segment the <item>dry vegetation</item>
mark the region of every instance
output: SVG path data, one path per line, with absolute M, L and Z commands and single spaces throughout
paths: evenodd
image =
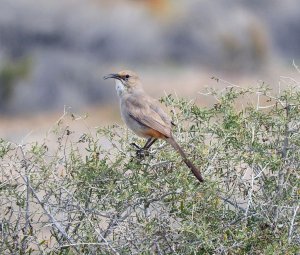
M 176 137 L 197 165 L 201 166 L 206 182 L 200 185 L 174 152 L 162 142 L 153 147 L 149 157 L 139 161 L 135 156 L 135 150 L 128 145 L 132 142 L 143 142 L 117 125 L 79 133 L 72 128 L 73 123 L 84 120 L 68 114 L 61 118 L 45 140 L 27 144 L 15 144 L 1 139 L 0 145 L 1 169 L 0 198 L 2 206 L 0 231 L 1 239 L 0 254 L 236 254 L 295 254 L 299 252 L 300 239 L 299 224 L 299 203 L 300 189 L 299 166 L 300 162 L 299 145 L 300 101 L 299 82 L 289 78 L 289 86 L 275 94 L 263 84 L 256 88 L 246 89 L 227 83 L 223 91 L 207 90 L 206 96 L 213 97 L 216 103 L 213 107 L 200 108 L 194 103 L 170 96 L 161 99 L 171 111 L 177 126 L 174 131 Z M 49 141 L 55 141 L 55 146 L 48 147 Z M 109 146 L 102 146 L 104 138 Z

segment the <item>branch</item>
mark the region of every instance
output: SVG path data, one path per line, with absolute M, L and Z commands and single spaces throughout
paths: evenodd
M 26 186 L 26 206 L 25 211 L 25 224 L 23 229 L 24 237 L 21 243 L 21 250 L 24 254 L 25 253 L 28 245 L 27 239 L 28 235 L 28 228 L 30 224 L 30 202 L 29 204 L 30 196 L 29 178 L 28 175 L 28 165 L 26 159 L 25 154 L 21 145 L 18 147 L 20 148 L 24 163 L 25 173 L 26 174 L 24 178 L 23 176 L 21 177 L 25 180 Z
M 291 220 L 291 225 L 289 231 L 288 239 L 288 243 L 290 244 L 292 240 L 293 229 L 294 229 L 295 224 L 294 224 L 296 216 L 300 206 L 299 207 L 299 203 L 294 209 L 294 211 L 293 216 Z
M 39 197 L 36 192 L 30 184 L 29 179 L 28 179 L 22 175 L 21 175 L 23 179 L 26 184 L 30 189 L 33 195 L 44 211 L 48 217 L 50 221 L 62 235 L 67 241 L 71 244 L 75 243 L 73 239 L 66 233 L 64 229 L 54 217 L 49 210 L 47 204 L 43 203 Z M 75 251 L 79 254 L 80 254 L 77 248 L 75 247 L 74 246 Z
M 93 228 L 94 228 L 95 232 L 99 235 L 97 236 L 101 238 L 97 240 L 100 242 L 104 242 L 107 247 L 115 254 L 119 255 L 119 254 L 109 243 L 105 238 L 106 237 L 102 235 L 96 228 L 93 223 L 90 219 L 88 215 L 86 213 L 84 209 L 84 208 L 81 207 L 79 203 L 78 202 L 78 206 L 90 224 Z M 76 199 L 68 190 L 63 187 L 61 188 L 66 191 L 72 198 L 73 199 L 76 201 Z
M 235 201 L 235 203 L 228 199 L 221 196 L 219 196 L 220 199 L 229 204 L 233 206 L 237 209 L 238 209 L 243 212 L 245 213 L 247 211 L 245 209 L 239 206 L 238 205 Z

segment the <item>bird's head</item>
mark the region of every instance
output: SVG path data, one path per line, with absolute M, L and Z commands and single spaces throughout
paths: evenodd
M 129 94 L 132 90 L 137 89 L 141 87 L 141 83 L 139 78 L 138 75 L 134 72 L 129 70 L 125 70 L 123 71 L 118 72 L 120 73 L 115 73 L 107 75 L 102 78 L 107 79 L 111 79 L 109 78 L 115 79 L 116 85 L 116 89 L 120 97 L 124 92 L 129 92 Z

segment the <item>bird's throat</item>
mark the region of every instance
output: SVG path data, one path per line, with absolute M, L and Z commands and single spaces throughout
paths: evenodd
M 116 85 L 115 86 L 118 96 L 121 97 L 123 94 L 125 90 L 125 87 L 121 81 L 116 79 L 115 82 Z

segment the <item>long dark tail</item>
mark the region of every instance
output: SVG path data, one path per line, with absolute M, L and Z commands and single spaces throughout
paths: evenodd
M 204 182 L 204 180 L 200 172 L 194 165 L 187 157 L 185 153 L 177 143 L 174 139 L 173 137 L 169 137 L 171 138 L 167 138 L 166 141 L 170 144 L 171 144 L 174 149 L 179 152 L 180 155 L 182 156 L 183 160 L 185 163 L 191 170 L 194 175 L 200 182 Z

